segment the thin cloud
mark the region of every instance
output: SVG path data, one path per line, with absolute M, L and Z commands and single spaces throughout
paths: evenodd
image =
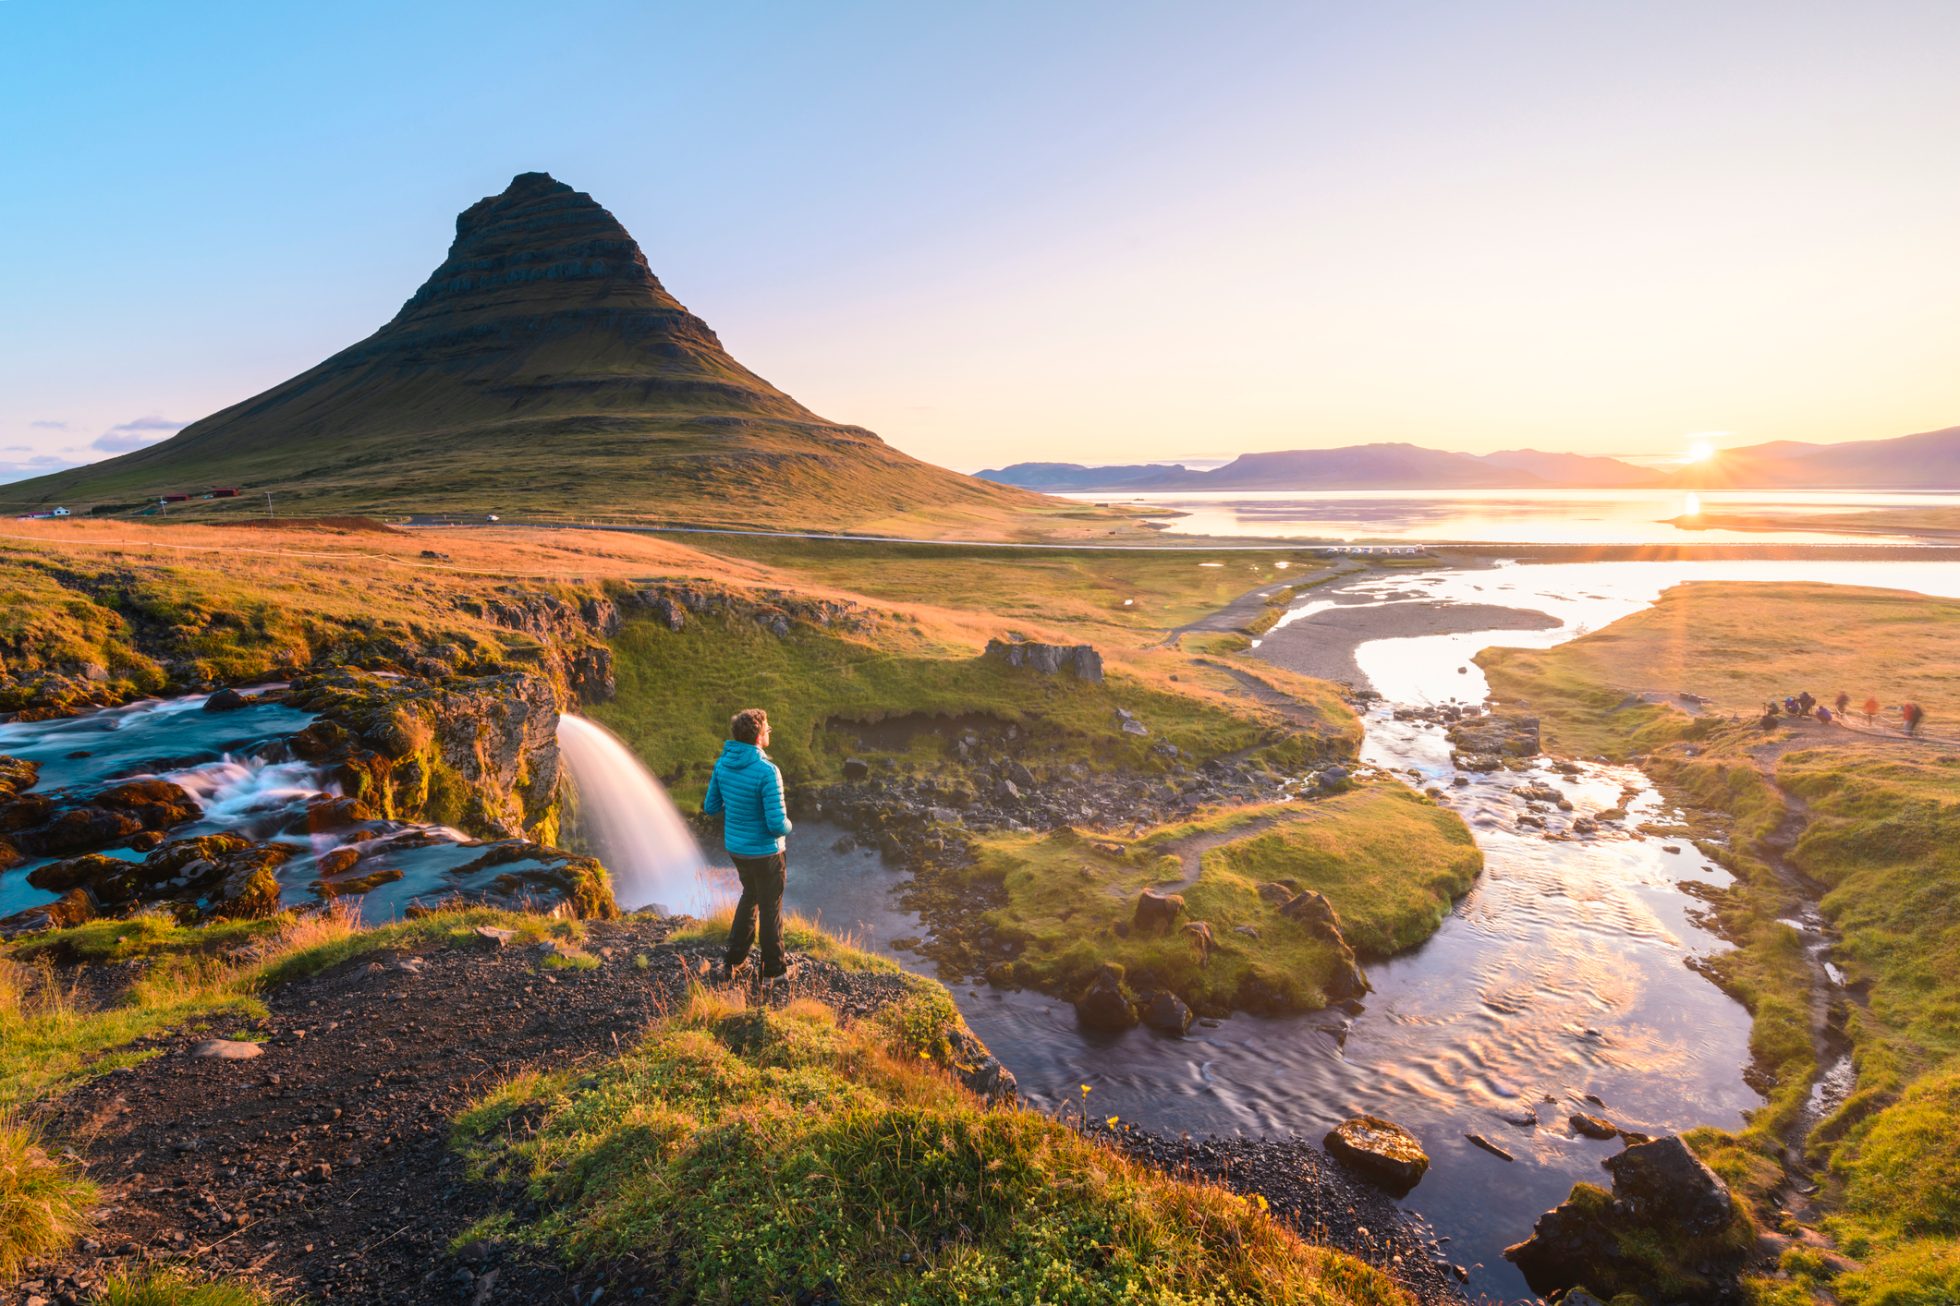
M 34 429 L 57 430 L 65 430 L 70 429 L 70 423 L 64 420 L 44 419 L 31 421 L 29 425 Z
M 24 459 L 12 460 L 0 460 L 0 483 L 16 481 L 68 469 L 80 465 L 64 456 L 41 454 Z
M 151 416 L 136 419 L 111 427 L 93 442 L 90 448 L 109 453 L 123 453 L 146 447 L 167 438 L 183 428 L 187 423 Z

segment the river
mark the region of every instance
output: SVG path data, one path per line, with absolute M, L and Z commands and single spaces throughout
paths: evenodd
M 1083 1034 L 1068 1004 L 1037 994 L 959 984 L 954 993 L 971 1026 L 1015 1073 L 1032 1103 L 1058 1107 L 1092 1084 L 1097 1109 L 1158 1130 L 1319 1136 L 1349 1113 L 1373 1110 L 1421 1136 L 1434 1165 L 1403 1205 L 1433 1228 L 1450 1260 L 1470 1270 L 1470 1292 L 1506 1300 L 1531 1296 L 1520 1275 L 1499 1255 L 1580 1180 L 1600 1181 L 1614 1144 L 1572 1136 L 1566 1117 L 1583 1109 L 1654 1135 L 1704 1124 L 1733 1128 L 1762 1100 L 1746 1083 L 1748 1014 L 1688 964 L 1727 946 L 1698 923 L 1697 901 L 1682 884 L 1723 885 L 1729 877 L 1686 842 L 1631 833 L 1671 814 L 1638 769 L 1596 765 L 1456 777 L 1440 727 L 1396 716 L 1395 708 L 1483 700 L 1486 687 L 1470 656 L 1491 644 L 1553 645 L 1640 609 L 1681 579 L 1801 579 L 1876 584 L 1960 597 L 1960 563 L 1678 562 L 1501 565 L 1495 568 L 1369 574 L 1331 600 L 1312 591 L 1294 609 L 1306 615 L 1270 632 L 1265 652 L 1318 636 L 1310 615 L 1330 604 L 1429 602 L 1510 606 L 1549 613 L 1556 627 L 1377 640 L 1360 645 L 1355 659 L 1383 700 L 1366 713 L 1363 760 L 1441 791 L 1472 827 L 1486 857 L 1486 871 L 1430 940 L 1410 953 L 1367 967 L 1374 989 L 1357 1015 L 1334 1010 L 1286 1020 L 1237 1016 L 1174 1040 L 1141 1028 L 1111 1039 Z M 903 877 L 867 853 L 836 854 L 829 829 L 798 831 L 788 903 L 877 949 L 922 929 L 891 895 Z M 1519 827 L 1517 787 L 1538 782 L 1561 791 L 1574 811 L 1538 810 L 1547 828 Z M 1622 805 L 1630 818 L 1593 838 L 1566 838 L 1571 819 Z M 1478 1133 L 1514 1157 L 1506 1162 L 1466 1139 Z

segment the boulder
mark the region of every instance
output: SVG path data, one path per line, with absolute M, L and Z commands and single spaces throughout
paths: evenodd
M 203 705 L 203 711 L 219 712 L 236 710 L 247 706 L 250 700 L 233 688 L 226 687 L 219 690 L 208 697 Z
M 1575 1133 L 1592 1139 L 1601 1140 L 1617 1138 L 1620 1132 L 1617 1126 L 1599 1116 L 1587 1113 L 1572 1113 L 1569 1118 L 1569 1124 Z
M 1676 1136 L 1631 1145 L 1604 1163 L 1614 1179 L 1611 1193 L 1591 1183 L 1576 1185 L 1566 1202 L 1539 1218 L 1530 1238 L 1505 1249 L 1503 1255 L 1517 1265 L 1534 1292 L 1549 1295 L 1580 1285 L 1613 1296 L 1627 1292 L 1652 1300 L 1687 1300 L 1716 1303 L 1740 1300 L 1738 1277 L 1747 1252 L 1754 1242 L 1754 1233 L 1723 1182 Z
M 20 851 L 30 856 L 63 856 L 120 844 L 146 828 L 142 819 L 133 812 L 86 805 L 61 812 L 37 826 L 18 831 L 10 837 Z
M 842 770 L 843 778 L 850 782 L 857 782 L 865 780 L 870 775 L 870 766 L 866 761 L 856 758 L 849 758 L 844 761 Z
M 316 861 L 316 870 L 321 877 L 329 877 L 342 874 L 351 869 L 360 861 L 363 852 L 357 847 L 340 847 L 321 854 Z
M 41 865 L 27 875 L 28 884 L 48 892 L 62 893 L 79 888 L 88 888 L 99 904 L 111 904 L 129 896 L 128 890 L 117 883 L 139 870 L 138 865 L 129 861 L 97 854 L 84 855 Z
M 1139 935 L 1168 934 L 1185 908 L 1185 899 L 1180 895 L 1146 888 L 1139 895 L 1134 910 L 1133 927 Z
M 1324 1146 L 1337 1160 L 1398 1196 L 1405 1194 L 1417 1184 L 1426 1172 L 1430 1161 L 1418 1138 L 1405 1129 L 1377 1116 L 1365 1114 L 1349 1118 L 1325 1136 Z
M 1664 1224 L 1690 1237 L 1701 1238 L 1718 1234 L 1730 1227 L 1736 1217 L 1734 1200 L 1724 1182 L 1677 1137 L 1672 1135 L 1630 1147 L 1603 1163 L 1613 1177 L 1613 1194 L 1627 1214 L 1644 1223 Z
M 1128 1030 L 1139 1022 L 1134 1002 L 1124 983 L 1124 968 L 1119 964 L 1106 961 L 1074 1003 L 1080 1025 L 1086 1029 L 1107 1032 Z
M 1159 991 L 1150 995 L 1142 1004 L 1141 1013 L 1142 1023 L 1161 1032 L 1181 1037 L 1186 1034 L 1194 1018 L 1191 1009 L 1174 994 L 1167 991 Z
M 685 628 L 686 620 L 686 612 L 674 599 L 664 594 L 654 596 L 649 605 L 649 609 L 654 617 L 664 623 L 672 631 L 678 632 Z

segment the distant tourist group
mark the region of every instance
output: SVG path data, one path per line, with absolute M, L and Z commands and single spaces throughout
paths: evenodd
M 1835 707 L 1826 706 L 1807 691 L 1778 701 L 1774 699 L 1766 701 L 1761 722 L 1766 729 L 1784 718 L 1814 718 L 1825 724 L 1850 724 L 1851 696 L 1842 691 L 1835 697 Z M 1917 735 L 1924 718 L 1924 709 L 1915 702 L 1905 702 L 1899 709 L 1903 733 L 1909 737 Z M 1860 707 L 1867 727 L 1875 725 L 1882 708 L 1876 696 L 1868 696 Z

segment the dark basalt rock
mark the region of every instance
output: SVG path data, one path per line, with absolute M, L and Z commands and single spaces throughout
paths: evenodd
M 1119 964 L 1105 961 L 1075 1003 L 1079 1023 L 1086 1029 L 1105 1032 L 1119 1032 L 1133 1027 L 1139 1022 L 1136 1006 L 1124 982 L 1124 968 Z
M 1741 1300 L 1737 1278 L 1754 1235 L 1726 1186 L 1677 1136 L 1632 1145 L 1604 1163 L 1613 1178 L 1612 1192 L 1585 1183 L 1576 1186 L 1567 1201 L 1538 1219 L 1531 1237 L 1504 1250 L 1535 1292 L 1550 1294 L 1579 1285 L 1613 1296 L 1629 1292 L 1650 1300 L 1690 1300 L 1720 1304 Z
M 1145 889 L 1139 895 L 1134 909 L 1133 926 L 1139 935 L 1168 934 L 1185 908 L 1185 900 L 1181 895 L 1163 893 L 1153 889 Z
M 1187 1033 L 1195 1017 L 1190 1008 L 1174 994 L 1159 990 L 1151 995 L 1142 1003 L 1141 1014 L 1142 1023 L 1161 1032 L 1181 1037 Z
M 214 712 L 237 710 L 248 705 L 249 700 L 235 689 L 227 687 L 219 690 L 206 699 L 202 710 Z

